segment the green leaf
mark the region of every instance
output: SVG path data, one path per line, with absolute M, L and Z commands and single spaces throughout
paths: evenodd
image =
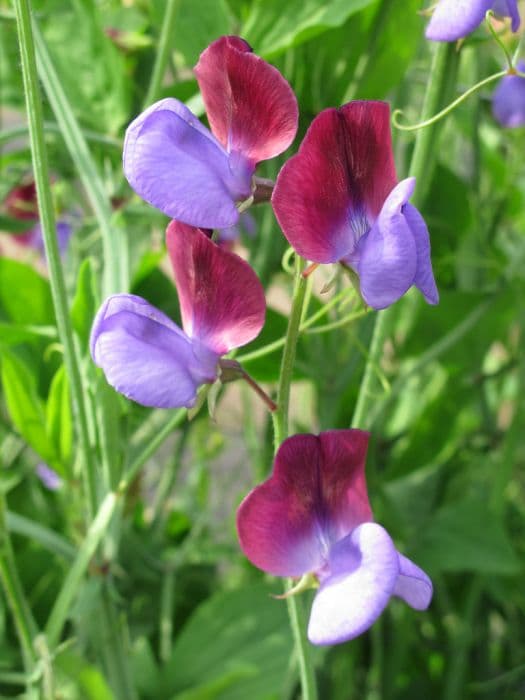
M 73 7 L 65 8 L 60 12 L 60 23 L 51 15 L 42 28 L 54 63 L 60 76 L 61 83 L 73 106 L 77 117 L 83 124 L 93 127 L 105 133 L 115 134 L 127 119 L 129 110 L 131 87 L 125 68 L 124 57 L 99 25 L 98 11 L 94 6 L 83 8 L 81 3 L 73 3 Z
M 16 345 L 27 342 L 31 342 L 45 338 L 57 339 L 57 329 L 53 326 L 36 326 L 12 324 L 0 321 L 0 344 L 9 345 Z
M 83 348 L 87 348 L 92 324 L 97 310 L 96 277 L 94 272 L 92 260 L 89 257 L 82 262 L 79 268 L 76 291 L 71 308 L 71 318 L 74 329 L 80 337 Z
M 446 505 L 435 514 L 424 530 L 416 551 L 413 556 L 420 566 L 432 573 L 447 571 L 462 572 L 467 571 L 495 575 L 513 575 L 521 572 L 522 566 L 513 549 L 500 520 L 488 509 L 486 501 L 469 499 Z
M 10 320 L 20 324 L 49 325 L 54 325 L 54 315 L 49 283 L 31 267 L 17 261 L 6 258 L 0 258 L 0 314 Z
M 64 468 L 67 469 L 72 457 L 73 425 L 68 383 L 64 365 L 61 365 L 53 378 L 46 406 L 46 428 L 49 439 Z
M 261 584 L 252 585 L 243 588 L 216 594 L 201 604 L 185 626 L 175 643 L 171 660 L 167 663 L 161 677 L 161 683 L 156 697 L 175 697 L 179 700 L 209 700 L 214 697 L 223 700 L 265 700 L 279 696 L 288 670 L 291 641 L 287 619 L 286 604 L 269 597 L 273 589 Z
M 35 380 L 26 365 L 14 354 L 4 349 L 1 354 L 2 366 L 1 376 L 4 389 L 5 399 L 12 422 L 18 431 L 35 451 L 47 462 L 55 466 L 56 462 L 56 453 L 47 435 L 45 412 L 43 403 L 37 392 Z
M 354 92 L 343 97 L 343 103 L 350 99 L 378 99 L 386 97 L 390 90 L 400 83 L 412 60 L 420 42 L 422 22 L 418 12 L 421 8 L 421 0 L 404 0 L 402 13 L 398 4 L 394 2 L 380 4 L 368 38 L 367 46 L 361 59 L 365 61 Z
M 375 0 L 333 0 L 321 4 L 316 0 L 291 0 L 283 4 L 282 0 L 255 0 L 241 34 L 254 48 L 257 53 L 266 57 L 276 55 L 291 47 L 299 44 L 329 28 L 340 26 L 354 13 L 372 4 Z
M 182 56 L 185 65 L 192 66 L 197 62 L 200 54 L 209 44 L 220 36 L 230 34 L 232 30 L 232 18 L 225 0 L 199 0 L 198 4 L 191 0 L 181 0 L 176 19 L 173 40 L 176 55 Z

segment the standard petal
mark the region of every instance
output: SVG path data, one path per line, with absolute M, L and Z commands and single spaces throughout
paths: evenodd
M 299 576 L 306 573 L 320 571 L 327 564 L 330 547 L 338 538 L 347 534 L 357 525 L 372 518 L 364 477 L 364 467 L 368 438 L 368 434 L 358 430 L 327 431 L 318 435 L 296 435 L 286 440 L 277 451 L 272 475 L 268 480 L 254 489 L 242 502 L 237 515 L 237 524 L 241 548 L 250 561 L 258 568 L 278 576 Z
M 433 593 L 433 587 L 430 579 L 425 572 L 406 557 L 398 552 L 399 564 L 399 575 L 394 588 L 393 595 L 400 597 L 409 605 L 416 610 L 423 610 L 427 609 L 431 601 Z
M 398 554 L 390 537 L 384 528 L 374 523 L 364 523 L 358 527 L 348 536 L 333 547 L 330 556 L 330 572 L 322 582 L 313 602 L 308 629 L 308 638 L 313 644 L 326 645 L 341 643 L 354 638 L 368 629 L 375 621 L 385 608 L 393 592 L 399 572 Z
M 123 158 L 124 172 L 132 188 L 145 200 L 168 215 L 192 225 L 209 228 L 230 226 L 237 222 L 239 216 L 235 203 L 250 196 L 253 168 L 242 168 L 232 171 L 229 156 L 219 143 L 183 104 L 174 99 L 168 98 L 156 103 L 130 124 L 126 133 Z
M 413 235 L 416 247 L 417 263 L 414 285 L 420 290 L 427 302 L 436 305 L 439 301 L 439 295 L 435 281 L 432 268 L 430 254 L 430 239 L 428 229 L 424 220 L 419 211 L 412 204 L 408 203 L 403 206 L 402 212 Z
M 477 28 L 483 20 L 486 13 L 493 6 L 493 0 L 440 0 L 435 8 L 431 18 L 426 28 L 425 35 L 429 40 L 451 42 L 466 36 Z
M 492 109 L 494 117 L 502 126 L 510 128 L 520 127 L 525 125 L 525 78 L 518 76 L 506 75 L 500 82 L 493 95 L 492 102 Z M 521 61 L 517 66 L 520 71 L 525 71 L 525 64 Z
M 228 151 L 237 151 L 254 163 L 274 157 L 284 151 L 292 142 L 296 134 L 298 122 L 298 110 L 297 101 L 290 86 L 277 69 L 253 53 L 251 47 L 241 38 L 234 36 L 224 36 L 213 42 L 201 55 L 195 68 L 195 72 L 202 94 L 212 132 Z
M 396 184 L 396 177 L 392 149 L 388 104 L 381 102 L 356 100 L 338 109 L 327 109 L 320 113 L 312 123 L 297 154 L 288 161 L 279 173 L 272 197 L 274 211 L 285 236 L 298 253 L 309 260 L 321 263 L 336 262 L 353 252 L 360 237 L 368 230 L 378 214 L 388 194 Z
M 402 210 L 413 191 L 415 182 L 414 178 L 409 178 L 399 183 L 392 191 L 385 202 L 378 218 L 371 230 L 359 241 L 357 271 L 359 275 L 362 296 L 368 305 L 376 309 L 383 309 L 398 300 L 410 287 L 414 282 L 417 268 L 417 250 L 414 236 Z
M 260 282 L 252 268 L 238 256 L 216 245 L 200 230 L 173 220 L 167 228 L 167 244 L 174 271 L 181 309 L 183 328 L 190 338 L 196 338 L 220 356 L 234 348 L 244 345 L 256 337 L 264 324 L 266 307 L 264 291 Z
M 94 321 L 90 343 L 92 357 L 96 364 L 102 368 L 109 384 L 127 397 L 143 405 L 164 408 L 191 406 L 195 403 L 197 389 L 203 383 L 214 381 L 217 375 L 217 356 L 189 339 L 183 332 L 160 311 L 139 297 L 124 294 L 111 296 L 102 306 Z

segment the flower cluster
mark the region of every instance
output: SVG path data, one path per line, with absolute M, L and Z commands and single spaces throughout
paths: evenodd
M 4 207 L 7 215 L 20 222 L 27 222 L 29 227 L 27 231 L 16 236 L 17 242 L 24 246 L 34 249 L 43 256 L 44 252 L 43 236 L 38 213 L 36 187 L 33 179 L 19 184 L 9 191 L 4 201 Z M 68 219 L 61 217 L 56 222 L 56 233 L 59 250 L 62 255 L 66 252 L 73 229 Z
M 239 217 L 252 202 L 270 200 L 282 231 L 297 254 L 314 263 L 339 263 L 356 275 L 364 303 L 376 309 L 386 308 L 415 286 L 430 305 L 439 302 L 431 264 L 429 232 L 421 214 L 410 202 L 416 184 L 413 177 L 398 182 L 394 164 L 388 104 L 375 101 L 360 101 L 325 110 L 314 119 L 299 149 L 281 170 L 275 185 L 255 177 L 256 164 L 284 152 L 297 134 L 298 105 L 290 86 L 275 68 L 254 54 L 246 42 L 237 37 L 221 37 L 203 52 L 195 68 L 211 132 L 180 102 L 169 97 L 153 105 L 131 123 L 126 132 L 123 161 L 128 182 L 141 197 L 173 219 L 167 228 L 166 239 L 181 307 L 182 329 L 143 298 L 130 294 L 116 294 L 105 301 L 94 320 L 91 337 L 91 356 L 114 388 L 142 405 L 160 407 L 195 406 L 199 386 L 244 375 L 239 365 L 224 355 L 256 338 L 265 321 L 265 291 L 248 263 L 215 241 L 239 225 Z M 401 597 L 416 610 L 428 607 L 433 588 L 426 574 L 397 551 L 388 533 L 373 521 L 365 484 L 364 465 L 368 435 L 358 429 L 289 437 L 279 448 L 272 477 L 249 494 L 238 511 L 239 538 L 243 551 L 256 566 L 277 576 L 303 577 L 319 585 L 310 620 L 309 637 L 314 644 L 332 644 L 350 639 L 369 628 L 393 596 Z
M 237 520 L 240 545 L 247 557 L 260 569 L 277 576 L 297 577 L 313 573 L 319 585 L 312 608 L 308 630 L 310 642 L 322 645 L 338 643 L 352 639 L 370 627 L 386 606 L 391 596 L 398 596 L 417 610 L 427 609 L 432 596 L 432 584 L 427 575 L 397 550 L 385 529 L 373 522 L 364 475 L 364 466 L 369 434 L 359 430 L 334 430 L 315 435 L 296 435 L 286 440 L 277 452 L 271 477 L 252 491 L 244 500 L 239 508 Z

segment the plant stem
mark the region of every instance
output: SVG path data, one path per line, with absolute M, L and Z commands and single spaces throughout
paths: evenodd
M 147 461 L 157 450 L 160 446 L 175 429 L 180 426 L 187 416 L 187 409 L 181 408 L 176 411 L 159 431 L 147 441 L 146 445 L 142 451 L 132 463 L 127 471 L 124 473 L 123 478 L 119 486 L 120 491 L 126 489 Z
M 292 304 L 281 363 L 279 383 L 277 397 L 277 409 L 273 414 L 274 436 L 275 453 L 282 442 L 288 435 L 288 422 L 290 391 L 297 344 L 307 283 L 306 279 L 302 277 L 302 259 L 296 255 L 295 262 L 295 271 Z
M 300 332 L 300 326 L 307 285 L 307 280 L 302 275 L 303 262 L 300 257 L 296 255 L 295 262 L 295 271 L 292 304 L 282 358 L 277 399 L 277 410 L 272 414 L 274 431 L 274 444 L 276 453 L 282 441 L 288 436 L 288 420 L 290 393 L 297 343 Z M 299 671 L 302 693 L 302 700 L 317 700 L 317 689 L 314 669 L 312 664 L 309 645 L 306 636 L 306 620 L 302 600 L 293 595 L 287 598 L 287 606 L 298 659 Z M 291 587 L 291 581 L 286 581 L 285 590 Z
M 56 233 L 53 204 L 50 187 L 50 180 L 43 125 L 42 102 L 39 88 L 29 4 L 28 0 L 15 0 L 19 44 L 28 118 L 33 167 L 38 199 L 39 213 L 49 271 L 50 282 L 59 336 L 64 348 L 64 358 L 78 423 L 79 440 L 85 464 L 86 486 L 88 498 L 88 505 L 91 515 L 96 511 L 97 501 L 97 474 L 90 447 L 86 409 L 80 371 L 76 356 L 65 285 Z
M 159 44 L 154 65 L 151 79 L 144 103 L 144 108 L 148 107 L 157 100 L 162 86 L 162 82 L 168 61 L 172 43 L 175 21 L 181 0 L 167 0 Z
M 368 357 L 360 387 L 357 402 L 351 422 L 351 427 L 366 428 L 371 424 L 368 418 L 374 395 L 374 367 L 380 365 L 382 350 L 390 326 L 394 305 L 377 313 Z M 421 121 L 426 120 L 437 111 L 444 100 L 451 80 L 451 73 L 455 76 L 458 60 L 455 45 L 446 43 L 438 43 L 435 50 L 422 110 Z M 432 177 L 435 160 L 430 156 L 436 149 L 437 130 L 441 123 L 417 132 L 414 149 L 409 170 L 409 174 L 417 178 L 417 187 L 412 200 L 415 206 L 421 206 L 426 196 Z
M 115 510 L 118 501 L 116 493 L 109 493 L 102 503 L 99 510 L 90 527 L 74 561 L 70 567 L 68 573 L 51 611 L 45 629 L 49 642 L 50 649 L 54 649 L 60 640 L 62 629 L 68 617 L 71 605 L 75 597 L 90 562 L 96 550 L 104 535 Z
M 0 490 L 0 575 L 6 598 L 9 604 L 15 623 L 24 660 L 26 675 L 31 676 L 37 657 L 34 647 L 34 640 L 38 633 L 37 627 L 26 599 L 19 579 L 10 538 L 7 528 L 6 517 L 6 507 L 4 493 Z

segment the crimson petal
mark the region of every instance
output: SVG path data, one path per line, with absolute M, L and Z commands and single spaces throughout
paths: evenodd
M 195 72 L 202 94 L 212 132 L 228 151 L 237 151 L 254 163 L 271 158 L 281 153 L 291 144 L 297 131 L 298 117 L 297 101 L 290 86 L 277 69 L 253 53 L 251 47 L 241 38 L 234 36 L 224 36 L 213 42 L 201 55 L 195 68 Z
M 388 103 L 373 101 L 355 101 L 336 109 L 327 109 L 320 113 L 312 123 L 297 154 L 284 165 L 277 179 L 272 198 L 274 210 L 284 234 L 294 249 L 305 258 L 320 263 L 335 263 L 353 252 L 360 237 L 372 226 L 387 196 L 397 183 L 392 148 Z
M 251 341 L 259 334 L 265 319 L 265 298 L 262 286 L 252 268 L 238 256 L 216 245 L 200 230 L 173 220 L 166 229 L 167 244 L 174 271 L 181 309 L 183 328 L 190 338 L 195 338 L 220 356 Z
M 275 458 L 272 476 L 252 491 L 240 505 L 237 516 L 237 526 L 241 548 L 250 561 L 258 568 L 278 576 L 296 576 L 322 570 L 328 561 L 330 546 L 353 530 L 358 525 L 372 519 L 364 475 L 364 464 L 368 441 L 368 433 L 358 430 L 335 430 L 325 432 L 317 436 L 307 434 L 290 437 L 280 447 Z

